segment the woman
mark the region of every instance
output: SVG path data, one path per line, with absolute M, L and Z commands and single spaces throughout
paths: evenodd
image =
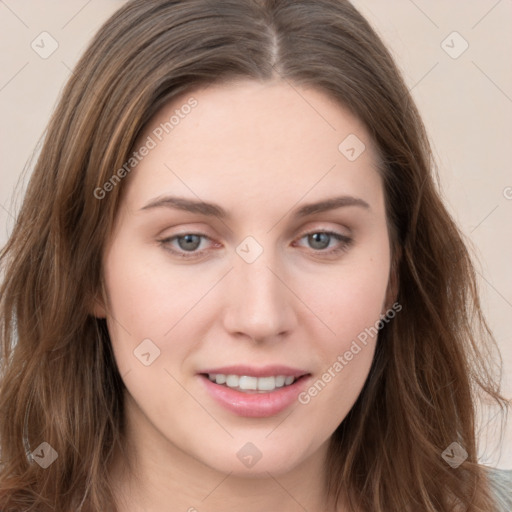
M 506 409 L 487 351 L 494 343 L 481 312 L 472 264 L 458 229 L 441 202 L 433 180 L 430 149 L 421 119 L 389 53 L 361 15 L 346 1 L 137 0 L 128 2 L 100 30 L 76 67 L 53 117 L 12 236 L 3 252 L 2 343 L 0 507 L 5 510 L 158 511 L 200 510 L 447 511 L 510 510 L 510 472 L 490 472 L 477 462 L 474 401 L 483 394 Z

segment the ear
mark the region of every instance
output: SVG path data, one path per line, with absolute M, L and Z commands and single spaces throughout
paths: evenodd
M 397 244 L 393 251 L 393 258 L 391 264 L 390 272 L 383 311 L 382 310 L 382 314 L 385 314 L 392 306 L 396 302 L 398 297 L 400 280 L 399 279 L 399 264 L 401 260 L 402 252 L 401 246 Z
M 98 318 L 106 318 L 107 314 L 106 300 L 105 298 L 106 296 L 103 285 L 103 282 L 101 282 L 100 288 L 92 298 L 90 302 L 89 310 L 90 314 Z

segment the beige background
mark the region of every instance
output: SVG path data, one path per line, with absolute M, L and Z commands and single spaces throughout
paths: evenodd
M 354 4 L 369 20 L 391 49 L 402 71 L 422 114 L 434 148 L 446 202 L 471 243 L 478 259 L 482 298 L 490 322 L 503 353 L 505 366 L 504 381 L 506 397 L 512 397 L 512 270 L 512 174 L 511 170 L 512 124 L 512 69 L 510 65 L 512 0 L 354 0 Z M 0 168 L 0 245 L 4 244 L 12 227 L 20 195 L 14 203 L 13 190 L 44 129 L 62 88 L 79 56 L 103 21 L 125 2 L 120 0 L 46 0 L 0 0 L 0 105 L 1 109 Z M 482 461 L 503 468 L 512 468 L 512 428 L 509 420 L 506 441 L 496 446 L 496 421 L 491 410 L 481 425 Z M 45 60 L 31 47 L 44 37 L 46 51 L 51 48 L 51 35 L 59 47 Z M 50 36 L 39 36 L 46 31 Z

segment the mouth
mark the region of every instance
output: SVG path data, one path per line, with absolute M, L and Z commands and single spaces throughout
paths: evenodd
M 208 369 L 198 374 L 208 395 L 225 409 L 238 416 L 258 418 L 273 416 L 287 409 L 295 403 L 298 395 L 306 386 L 311 374 L 305 371 L 277 365 L 260 368 L 245 366 L 234 366 Z

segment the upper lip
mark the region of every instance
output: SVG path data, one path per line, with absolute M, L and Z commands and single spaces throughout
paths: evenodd
M 269 365 L 261 367 L 258 367 L 246 365 L 233 365 L 231 366 L 225 366 L 208 369 L 198 372 L 202 374 L 219 374 L 245 376 L 263 377 L 278 376 L 292 376 L 296 378 L 309 374 L 309 372 L 300 369 L 282 365 Z

